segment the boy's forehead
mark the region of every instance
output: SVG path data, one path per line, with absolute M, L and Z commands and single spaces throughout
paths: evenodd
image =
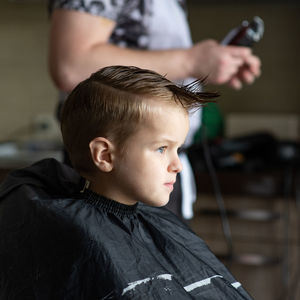
M 140 129 L 145 128 L 143 129 L 148 129 L 161 132 L 170 130 L 171 126 L 169 125 L 176 123 L 180 123 L 184 126 L 189 126 L 189 121 L 188 114 L 187 110 L 180 105 L 173 103 L 160 102 L 156 101 L 157 102 L 153 103 L 149 111 L 148 116 L 145 116 L 144 121 L 141 125 Z
M 189 127 L 189 119 L 188 115 L 185 110 L 173 109 L 166 108 L 166 110 L 158 110 L 152 114 L 152 117 L 146 118 L 143 121 L 136 124 L 135 132 L 128 136 L 125 145 L 124 149 L 128 151 L 147 149 L 161 143 L 166 143 L 169 145 L 175 145 L 179 147 L 184 143 Z
M 176 101 L 170 98 L 151 98 L 146 100 L 147 105 L 149 105 L 149 110 L 153 115 L 162 114 L 168 114 L 168 112 L 173 111 L 178 111 L 179 113 L 188 114 L 187 110 L 179 103 L 175 102 Z

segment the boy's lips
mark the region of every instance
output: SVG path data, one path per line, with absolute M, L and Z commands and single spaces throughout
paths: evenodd
M 168 182 L 164 184 L 164 185 L 170 189 L 172 191 L 173 190 L 175 181 L 171 181 L 173 182 Z

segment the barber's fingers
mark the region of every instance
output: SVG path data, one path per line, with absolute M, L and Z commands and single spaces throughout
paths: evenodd
M 230 87 L 235 89 L 238 90 L 242 88 L 242 84 L 241 80 L 237 79 L 239 78 L 235 76 L 236 77 L 232 77 L 228 82 L 228 84 Z
M 241 89 L 243 83 L 252 84 L 255 80 L 256 76 L 249 70 L 247 66 L 244 65 L 244 66 L 240 68 L 238 72 L 232 76 L 228 82 L 228 85 L 233 88 L 236 89 Z
M 242 67 L 238 74 L 238 76 L 242 81 L 248 83 L 246 84 L 251 84 L 253 83 L 255 79 L 255 75 L 247 69 L 244 69 Z
M 239 69 L 243 66 L 244 62 L 241 58 L 235 57 L 233 57 L 229 55 L 225 56 L 224 56 L 220 62 L 216 67 L 216 75 L 215 73 L 218 82 L 221 83 L 225 83 L 238 73 Z
M 255 79 L 259 76 L 260 76 L 261 71 L 260 70 L 260 60 L 255 58 L 254 56 L 252 60 L 251 58 L 251 62 L 247 63 L 245 62 L 239 69 L 236 75 L 242 82 L 245 82 L 249 84 L 253 83 Z
M 252 49 L 248 47 L 232 46 L 228 46 L 227 49 L 232 56 L 237 57 L 243 60 L 243 62 L 255 76 L 259 76 L 260 75 L 261 63 L 260 59 L 256 56 L 252 54 Z
M 259 58 L 255 56 L 251 55 L 245 59 L 245 64 L 248 68 L 251 73 L 255 76 L 258 77 L 261 73 L 261 62 Z
M 231 55 L 238 57 L 245 58 L 251 55 L 252 55 L 252 49 L 248 47 L 236 46 L 224 46 Z

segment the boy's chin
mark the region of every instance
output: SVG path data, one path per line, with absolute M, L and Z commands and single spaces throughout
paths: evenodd
M 144 204 L 150 205 L 148 206 L 158 207 L 162 207 L 166 205 L 167 205 L 168 201 L 169 203 L 169 198 L 167 199 L 152 200 L 148 201 L 144 201 L 143 200 Z

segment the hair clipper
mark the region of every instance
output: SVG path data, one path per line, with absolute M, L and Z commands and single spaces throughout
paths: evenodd
M 251 22 L 249 22 L 245 20 L 237 27 L 231 30 L 225 37 L 220 44 L 225 45 L 232 45 L 249 47 L 253 47 L 253 45 L 259 41 L 262 37 L 264 32 L 264 24 L 263 20 L 259 17 L 255 16 Z

